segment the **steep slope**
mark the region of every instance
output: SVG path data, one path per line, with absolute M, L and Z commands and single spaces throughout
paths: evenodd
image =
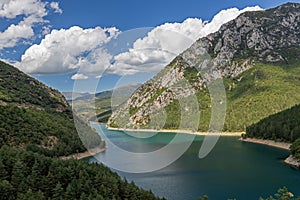
M 34 108 L 51 108 L 62 111 L 66 110 L 68 107 L 67 103 L 65 99 L 61 93 L 48 87 L 36 80 L 23 73 L 17 69 L 1 61 L 0 62 L 0 97 L 1 105 L 13 105 L 21 107 Z
M 51 156 L 57 156 L 68 155 L 73 153 L 85 151 L 86 149 L 79 137 L 74 125 L 74 121 L 71 109 L 62 94 L 57 91 L 52 89 L 23 73 L 17 69 L 5 63 L 0 61 L 0 131 L 1 135 L 0 142 L 0 146 L 7 145 L 29 150 Z M 91 148 L 100 145 L 101 140 L 96 133 L 80 120 L 76 118 L 76 120 L 83 130 L 89 141 L 94 141 L 88 144 Z
M 227 96 L 227 115 L 224 130 L 233 131 L 242 131 L 249 125 L 267 116 L 292 106 L 300 102 L 300 93 L 295 91 L 300 89 L 299 77 L 300 51 L 300 4 L 294 3 L 289 3 L 266 11 L 246 12 L 221 27 L 219 31 L 198 40 L 188 49 L 177 57 L 155 77 L 144 84 L 133 94 L 129 100 L 113 113 L 108 122 L 108 126 L 119 127 L 152 128 L 178 128 L 180 121 L 180 101 L 196 94 L 199 103 L 201 119 L 198 129 L 207 131 L 211 113 L 211 103 L 208 86 L 218 79 L 223 78 Z M 156 117 L 161 115 L 163 107 L 167 113 L 166 122 L 162 125 L 158 123 L 163 118 Z
M 55 158 L 51 158 L 30 152 L 26 151 L 22 151 L 7 147 L 2 147 L 0 150 L 0 191 L 1 199 L 31 199 L 44 200 L 59 199 L 63 200 L 78 199 L 110 199 L 155 200 L 161 199 L 154 196 L 152 192 L 146 191 L 137 187 L 134 183 L 130 183 L 120 178 L 117 174 L 101 164 L 91 164 L 83 161 L 73 160 L 62 160 Z
M 296 105 L 296 106 L 270 116 L 261 120 L 257 123 L 253 124 L 247 128 L 245 137 L 267 139 L 289 142 L 293 142 L 291 149 L 292 154 L 300 160 L 300 105 Z

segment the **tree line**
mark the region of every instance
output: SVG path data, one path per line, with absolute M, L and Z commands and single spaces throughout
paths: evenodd
M 294 156 L 300 159 L 300 105 L 297 105 L 278 113 L 270 116 L 261 120 L 257 123 L 247 127 L 246 130 L 246 137 L 252 137 L 264 139 L 269 139 L 277 141 L 288 142 L 292 142 L 291 151 Z
M 27 151 L 19 150 L 13 147 L 3 146 L 0 150 L 0 195 L 1 199 L 13 200 L 18 199 L 33 199 L 37 200 L 50 199 L 80 199 L 84 200 L 89 199 L 113 199 L 117 200 L 130 199 L 138 199 L 155 200 L 161 199 L 154 196 L 151 191 L 146 191 L 137 187 L 133 182 L 129 182 L 125 179 L 121 179 L 117 174 L 101 164 L 94 163 L 92 164 L 83 161 L 73 160 L 62 160 L 43 156 L 39 154 Z

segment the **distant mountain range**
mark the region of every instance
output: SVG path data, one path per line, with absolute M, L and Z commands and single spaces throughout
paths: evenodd
M 179 103 L 192 96 L 196 96 L 200 109 L 198 113 L 200 117 L 199 121 L 198 130 L 208 130 L 212 108 L 208 87 L 216 80 L 222 78 L 225 86 L 227 99 L 227 114 L 223 131 L 245 131 L 246 127 L 270 115 L 291 107 L 300 102 L 300 4 L 294 3 L 288 3 L 266 11 L 245 12 L 235 19 L 225 24 L 216 32 L 198 40 L 189 48 L 179 55 L 175 59 L 153 78 L 138 88 L 127 101 L 116 109 L 108 121 L 108 125 L 112 127 L 135 128 L 156 128 L 179 129 L 181 112 Z M 164 112 L 166 116 L 165 123 L 161 124 Z M 209 63 L 203 64 L 209 57 L 212 59 Z M 192 110 L 194 108 L 185 108 Z
M 63 94 L 67 101 L 71 101 L 75 99 L 80 97 L 89 95 L 91 93 L 86 93 L 72 92 L 62 92 L 62 94 Z
M 73 103 L 73 108 L 80 117 L 87 121 L 97 121 L 102 123 L 106 123 L 108 119 L 111 115 L 113 109 L 126 101 L 131 95 L 141 84 L 131 84 L 116 88 L 112 90 L 100 92 L 95 94 L 83 93 L 76 93 L 72 97 L 78 97 L 72 100 L 68 100 Z M 62 94 L 72 96 L 72 91 L 69 93 L 64 93 Z

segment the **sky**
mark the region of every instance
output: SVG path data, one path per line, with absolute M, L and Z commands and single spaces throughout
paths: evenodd
M 154 0 L 150 1 L 132 0 L 123 1 L 119 0 L 102 1 L 98 0 L 87 0 L 83 1 L 75 0 L 0 0 L 0 59 L 9 63 L 46 84 L 61 91 L 93 92 L 111 89 L 123 85 L 146 81 L 158 72 L 171 61 L 174 57 L 182 52 L 198 39 L 218 30 L 221 25 L 235 18 L 240 14 L 246 11 L 257 11 L 274 7 L 287 2 L 282 0 L 230 0 L 213 2 L 206 0 Z M 293 0 L 296 2 L 300 3 L 300 0 Z

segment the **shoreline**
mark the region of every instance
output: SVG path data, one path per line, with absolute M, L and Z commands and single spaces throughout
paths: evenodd
M 64 156 L 58 157 L 63 160 L 74 159 L 79 160 L 89 157 L 93 156 L 97 154 L 105 151 L 106 149 L 107 148 L 103 148 L 95 147 L 97 148 L 93 148 L 87 151 L 80 153 L 79 153 L 72 154 L 68 156 Z
M 242 138 L 238 139 L 242 142 L 245 142 L 259 144 L 278 148 L 290 151 L 290 149 L 291 143 L 283 142 L 277 142 L 272 140 L 268 140 L 253 138 L 245 138 L 245 139 L 240 136 L 246 132 L 200 132 L 196 131 L 196 132 L 189 130 L 175 130 L 163 129 L 159 130 L 151 129 L 132 129 L 118 128 L 114 128 L 106 126 L 107 129 L 113 131 L 121 131 L 142 132 L 150 132 L 169 133 L 190 134 L 200 136 L 208 136 L 206 135 L 215 136 L 239 136 Z M 300 160 L 296 159 L 293 155 L 289 155 L 283 162 L 298 169 L 300 169 Z
M 254 138 L 244 138 L 246 139 L 240 138 L 240 141 L 245 142 L 260 144 L 270 146 L 279 148 L 287 150 L 289 150 L 289 149 L 291 145 L 291 143 L 283 142 L 278 142 L 271 140 L 260 139 Z
M 181 130 L 163 129 L 158 130 L 154 129 L 131 129 L 119 128 L 105 127 L 109 130 L 114 131 L 122 131 L 139 132 L 150 132 L 167 133 L 173 133 L 188 134 L 200 136 L 209 136 L 207 135 L 214 136 L 240 136 L 246 132 L 203 132 L 187 130 Z
M 247 139 L 240 138 L 239 140 L 243 142 L 246 142 L 260 144 L 274 147 L 279 148 L 290 151 L 290 149 L 291 143 L 283 142 L 277 142 L 272 140 L 268 140 L 252 138 L 245 138 Z M 282 160 L 285 161 L 283 162 L 289 165 L 298 169 L 300 169 L 300 160 L 296 159 L 293 155 L 289 155 L 286 159 Z

